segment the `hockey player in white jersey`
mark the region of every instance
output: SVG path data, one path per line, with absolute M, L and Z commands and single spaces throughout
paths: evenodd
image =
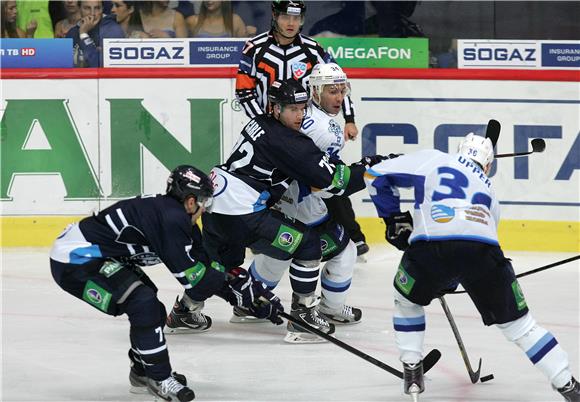
M 304 186 L 294 180 L 275 207 L 289 217 L 300 221 L 317 230 L 321 237 L 322 261 L 326 262 L 321 272 L 322 295 L 318 309 L 324 318 L 334 324 L 354 324 L 360 322 L 362 315 L 361 309 L 345 304 L 347 293 L 349 289 L 357 256 L 356 246 L 340 224 L 336 223 L 329 215 L 323 199 L 332 195 L 321 192 L 312 193 L 309 186 Z M 340 67 L 334 63 L 315 65 L 310 78 L 310 91 L 312 99 L 307 108 L 306 114 L 300 131 L 309 136 L 320 149 L 328 153 L 332 158 L 339 159 L 339 153 L 345 144 L 342 128 L 335 118 L 340 111 L 344 97 L 348 95 L 349 89 L 346 75 Z M 277 260 L 264 254 L 258 254 L 249 270 L 255 279 L 260 278 L 271 290 L 276 286 L 290 265 L 290 276 L 292 286 L 297 281 L 312 281 L 312 278 L 301 278 L 294 274 L 290 261 Z M 324 342 L 322 338 L 312 335 L 289 322 L 286 341 L 291 343 Z M 239 309 L 235 309 L 231 322 L 255 322 L 259 320 L 254 317 L 247 316 Z
M 462 140 L 457 154 L 448 154 L 435 150 L 423 150 L 381 162 L 366 171 L 365 180 L 376 209 L 387 225 L 386 238 L 388 242 L 405 251 L 394 279 L 395 312 L 393 320 L 396 339 L 404 369 L 404 392 L 415 397 L 424 390 L 422 359 L 425 322 L 424 306 L 445 293 L 451 285 L 461 284 L 466 290 L 479 312 L 485 325 L 496 325 L 508 340 L 519 346 L 533 363 L 548 379 L 554 388 L 568 401 L 580 401 L 580 387 L 570 371 L 567 355 L 551 333 L 537 324 L 531 315 L 509 259 L 505 258 L 498 242 L 499 204 L 487 175 L 494 157 L 491 139 L 470 133 Z M 414 187 L 413 219 L 409 212 L 401 213 L 398 188 Z

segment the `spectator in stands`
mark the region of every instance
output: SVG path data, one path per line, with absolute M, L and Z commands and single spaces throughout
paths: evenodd
M 365 2 L 359 1 L 344 1 L 332 3 L 336 7 L 340 2 L 340 10 L 317 21 L 309 30 L 309 35 L 320 37 L 360 36 L 365 34 Z M 330 6 L 323 5 L 326 10 Z
M 66 36 L 73 39 L 74 62 L 76 67 L 98 67 L 102 65 L 102 38 L 125 38 L 125 33 L 121 27 L 116 21 L 115 15 L 103 16 L 103 5 L 101 0 L 81 0 L 79 2 L 81 13 L 81 18 L 76 26 L 70 29 Z
M 49 0 L 16 0 L 18 12 L 17 19 L 17 24 L 20 29 L 26 32 L 28 37 L 29 28 L 32 26 L 36 26 L 32 36 L 35 38 L 54 38 L 53 23 L 49 11 Z
M 122 28 L 127 38 L 150 38 L 149 34 L 145 33 L 141 19 L 138 1 L 131 1 L 113 0 L 112 5 L 112 12 L 116 17 L 116 21 Z
M 31 22 L 27 28 L 26 32 L 19 28 L 16 24 L 18 12 L 17 5 L 15 0 L 1 1 L 1 38 L 31 38 L 33 37 L 36 26 L 35 22 Z
M 182 14 L 169 7 L 169 0 L 151 0 L 140 2 L 141 18 L 145 32 L 154 38 L 178 38 L 187 37 L 187 29 L 185 20 Z
M 195 9 L 192 2 L 197 0 L 179 0 L 177 6 L 174 7 L 175 10 L 183 15 L 184 19 L 186 19 L 191 16 L 196 14 L 195 13 Z
M 233 13 L 230 1 L 202 1 L 199 15 L 193 15 L 186 19 L 186 22 L 192 37 L 244 37 L 249 36 L 244 22 L 238 14 Z
M 409 19 L 414 12 L 418 2 L 416 1 L 372 1 L 371 3 L 376 11 L 376 15 L 369 20 L 369 31 L 377 33 L 379 37 L 401 38 L 412 37 L 424 37 L 425 35 L 420 27 Z
M 63 0 L 62 2 L 63 8 L 66 14 L 66 18 L 61 20 L 56 23 L 54 31 L 54 38 L 64 38 L 68 32 L 81 18 L 80 6 L 77 0 Z

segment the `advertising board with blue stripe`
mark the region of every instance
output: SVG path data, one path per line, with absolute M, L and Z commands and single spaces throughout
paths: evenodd
M 190 39 L 189 45 L 190 49 L 190 66 L 216 65 L 225 66 L 238 66 L 240 59 L 241 53 L 246 41 L 245 39 L 203 38 L 205 39 Z
M 156 67 L 189 67 L 189 50 L 188 39 L 104 39 L 103 62 L 104 67 L 145 67 L 149 68 Z
M 458 68 L 503 68 L 526 69 L 580 69 L 580 41 L 524 40 L 458 40 Z
M 62 39 L 25 39 L 3 38 L 0 42 L 0 65 L 4 68 L 73 68 L 73 56 L 72 39 L 68 38 Z
M 550 42 L 541 42 L 542 67 L 565 68 L 571 68 L 580 69 L 580 41 L 550 41 Z
M 184 38 L 182 39 L 104 39 L 104 67 L 176 67 L 209 66 L 237 66 L 239 62 L 241 51 L 245 43 L 245 39 L 206 39 Z

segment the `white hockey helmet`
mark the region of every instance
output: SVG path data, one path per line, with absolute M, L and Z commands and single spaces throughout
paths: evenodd
M 347 77 L 342 68 L 335 63 L 321 63 L 314 66 L 309 78 L 309 83 L 310 93 L 314 100 L 319 103 L 320 99 L 316 99 L 315 93 L 319 96 L 322 92 L 324 84 L 325 85 L 345 84 L 349 91 L 348 81 Z M 316 92 L 314 92 L 315 88 Z
M 494 156 L 494 151 L 492 141 L 488 138 L 477 135 L 473 133 L 469 133 L 460 143 L 458 149 L 458 153 L 476 162 L 484 169 L 493 162 Z

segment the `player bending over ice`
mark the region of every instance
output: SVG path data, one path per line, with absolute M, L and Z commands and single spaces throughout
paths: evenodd
M 425 328 L 424 306 L 444 294 L 451 284 L 461 283 L 479 311 L 485 325 L 496 325 L 508 340 L 520 347 L 531 361 L 548 379 L 554 388 L 568 401 L 580 401 L 580 385 L 571 374 L 567 355 L 550 332 L 538 325 L 528 310 L 527 304 L 510 262 L 504 255 L 498 243 L 499 204 L 487 175 L 495 155 L 491 139 L 469 133 L 461 142 L 457 154 L 449 154 L 434 150 L 422 150 L 379 163 L 364 173 L 367 187 L 378 212 L 387 225 L 386 240 L 404 252 L 394 280 L 395 311 L 393 320 L 397 345 L 404 368 L 404 393 L 416 395 L 424 391 L 422 359 Z M 409 212 L 401 213 L 398 188 L 413 187 L 415 201 L 413 219 Z

